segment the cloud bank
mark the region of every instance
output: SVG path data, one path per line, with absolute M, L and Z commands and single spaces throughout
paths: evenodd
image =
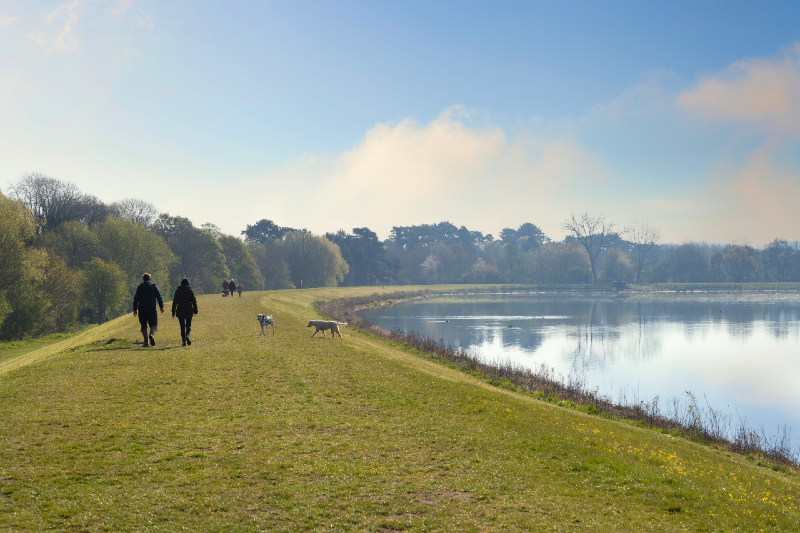
M 800 44 L 796 44 L 776 58 L 754 58 L 736 62 L 720 73 L 704 78 L 693 89 L 682 92 L 676 102 L 677 107 L 713 124 L 738 126 L 740 134 L 754 136 L 760 144 L 756 148 L 748 150 L 741 163 L 732 164 L 730 153 L 738 150 L 733 142 L 709 171 L 710 179 L 704 195 L 710 207 L 704 218 L 711 229 L 709 233 L 719 240 L 732 239 L 763 244 L 775 238 L 798 239 L 796 229 L 800 224 L 800 174 L 793 160 L 797 151 L 800 134 Z
M 732 64 L 723 72 L 703 80 L 693 89 L 682 93 L 677 100 L 678 106 L 713 121 L 745 121 L 762 126 L 771 132 L 783 132 L 795 135 L 800 134 L 800 72 L 800 44 L 796 44 L 779 58 L 758 58 L 740 61 Z
M 606 172 L 600 157 L 590 152 L 569 136 L 547 139 L 521 134 L 512 139 L 501 129 L 494 127 L 469 127 L 465 122 L 469 117 L 461 107 L 452 107 L 425 125 L 407 118 L 395 124 L 378 124 L 353 148 L 333 158 L 309 157 L 289 164 L 282 170 L 268 173 L 266 180 L 292 183 L 291 194 L 264 195 L 263 201 L 278 219 L 296 224 L 309 224 L 309 229 L 335 231 L 334 223 L 346 230 L 366 225 L 387 237 L 391 226 L 438 222 L 444 220 L 488 232 L 498 232 L 503 227 L 534 220 L 560 222 L 564 214 L 554 200 L 569 188 L 595 185 L 604 179 Z M 293 206 L 299 202 L 304 206 L 299 214 Z

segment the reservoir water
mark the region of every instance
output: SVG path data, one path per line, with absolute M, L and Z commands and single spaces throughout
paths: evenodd
M 659 396 L 662 403 L 675 397 L 686 404 L 686 391 L 692 391 L 703 408 L 706 404 L 730 416 L 734 423 L 744 419 L 750 427 L 772 435 L 785 424 L 793 428 L 792 439 L 796 446 L 800 432 L 800 297 L 795 293 L 676 294 L 672 293 L 611 295 L 595 294 L 538 294 L 473 295 L 423 299 L 360 311 L 361 315 L 387 330 L 415 331 L 472 351 L 485 361 L 507 361 L 529 368 L 544 364 L 562 374 L 582 374 L 590 386 L 616 401 L 623 391 L 630 396 L 635 389 L 644 400 Z

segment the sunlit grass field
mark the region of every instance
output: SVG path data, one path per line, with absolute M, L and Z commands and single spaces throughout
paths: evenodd
M 309 336 L 306 321 L 316 317 L 313 300 L 395 291 L 395 287 L 244 293 L 242 297 L 201 296 L 191 347 L 181 348 L 177 320 L 162 314 L 156 348 L 141 348 L 137 319 L 128 315 L 71 338 L 0 361 L 0 529 L 14 531 L 611 531 L 800 531 L 800 484 L 796 475 L 778 472 L 685 440 L 588 415 L 494 387 L 351 328 L 343 328 L 344 340 Z M 258 312 L 276 317 L 276 336 L 259 337 Z
M 68 338 L 72 337 L 75 333 L 58 333 L 34 339 L 28 339 L 16 341 L 4 341 L 0 342 L 0 364 L 4 361 L 14 359 L 31 352 L 50 345 L 58 343 Z

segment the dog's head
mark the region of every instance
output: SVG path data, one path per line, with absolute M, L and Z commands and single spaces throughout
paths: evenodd
M 259 321 L 260 323 L 263 320 L 264 316 L 263 314 L 259 314 L 258 313 L 257 318 Z
M 307 327 L 311 327 L 313 326 L 312 322 L 314 321 L 309 321 L 307 325 Z

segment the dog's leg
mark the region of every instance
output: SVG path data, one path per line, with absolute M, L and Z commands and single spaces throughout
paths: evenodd
M 275 336 L 275 327 L 274 320 L 271 324 L 273 333 L 273 336 Z
M 317 329 L 310 337 L 310 338 L 314 338 L 312 337 L 314 336 L 321 330 Z

